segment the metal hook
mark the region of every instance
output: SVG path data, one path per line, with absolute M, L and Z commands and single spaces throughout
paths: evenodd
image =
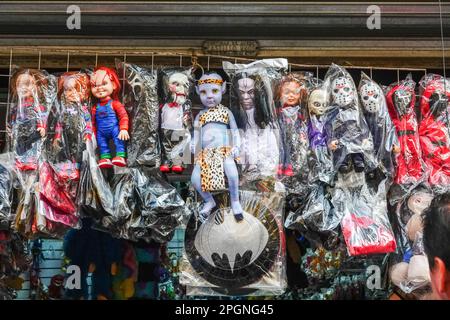
M 67 61 L 66 72 L 70 71 L 69 70 L 70 56 L 70 51 L 67 51 Z
M 42 69 L 41 68 L 41 51 L 39 51 L 38 62 L 38 70 Z
M 182 58 L 183 58 L 182 54 L 180 54 L 180 67 L 182 67 Z
M 397 81 L 399 84 L 400 80 L 400 71 L 401 70 L 397 69 Z
M 153 75 L 154 67 L 154 52 L 152 52 L 151 59 L 151 71 Z
M 289 64 L 288 65 L 288 70 L 290 74 L 291 72 L 291 66 L 293 65 Z
M 97 67 L 98 63 L 98 54 L 96 51 L 95 58 L 95 69 Z
M 374 68 L 370 67 L 370 78 L 373 79 L 373 69 Z
M 320 82 L 318 81 L 319 79 L 319 67 L 317 64 L 316 69 L 316 74 L 317 82 Z
M 207 71 L 211 70 L 210 69 L 210 57 L 208 54 L 207 59 Z

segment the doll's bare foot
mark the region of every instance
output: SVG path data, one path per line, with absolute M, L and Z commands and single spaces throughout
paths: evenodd
M 207 219 L 211 212 L 214 207 L 216 207 L 216 203 L 212 197 L 210 201 L 205 202 L 202 208 L 199 212 L 200 218 L 203 222 L 204 221 Z
M 235 218 L 238 223 L 244 219 L 243 214 L 243 210 L 239 201 L 232 201 L 231 203 L 231 207 Z

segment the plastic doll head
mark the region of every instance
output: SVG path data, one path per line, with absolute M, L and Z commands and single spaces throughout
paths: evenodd
M 250 78 L 246 77 L 238 80 L 239 100 L 241 105 L 245 110 L 249 110 L 254 108 L 255 106 L 255 81 Z
M 333 102 L 340 106 L 345 106 L 349 105 L 354 101 L 355 95 L 352 82 L 349 78 L 342 76 L 335 79 L 332 83 L 332 98 Z
M 187 75 L 183 73 L 174 73 L 169 77 L 168 82 L 169 91 L 171 92 L 173 100 L 175 101 L 179 97 L 186 97 L 189 93 L 189 80 Z
M 436 90 L 431 96 L 429 101 L 430 109 L 430 110 L 434 117 L 438 117 L 447 109 L 448 103 L 448 97 L 442 91 L 438 90 Z
M 408 111 L 410 104 L 412 100 L 412 92 L 408 90 L 402 89 L 401 88 L 396 91 L 395 91 L 393 100 L 394 100 L 395 107 L 399 115 L 404 115 L 408 113 Z
M 13 97 L 23 100 L 38 97 L 40 94 L 39 90 L 44 88 L 42 87 L 46 85 L 46 80 L 44 74 L 38 70 L 30 69 L 23 69 L 14 73 L 11 79 L 11 90 Z
M 415 214 L 422 214 L 423 211 L 427 208 L 428 208 L 433 198 L 432 194 L 425 191 L 419 191 L 412 194 L 407 201 L 407 205 L 410 210 Z
M 59 78 L 58 83 L 58 97 L 64 100 L 69 103 L 80 103 L 88 99 L 90 94 L 89 87 L 89 80 L 87 75 L 81 73 L 75 72 L 69 72 L 64 74 Z
M 319 88 L 314 90 L 310 93 L 310 95 L 308 101 L 308 108 L 310 113 L 313 114 L 320 116 L 324 114 L 326 112 L 328 104 L 327 94 L 326 90 Z
M 196 91 L 199 96 L 202 103 L 205 107 L 210 108 L 219 105 L 222 99 L 222 95 L 226 92 L 226 83 L 221 76 L 216 73 L 212 73 L 208 74 L 205 74 L 199 79 L 196 87 Z
M 100 67 L 96 69 L 91 77 L 91 89 L 92 93 L 96 98 L 100 99 L 104 99 L 108 97 L 118 100 L 118 94 L 121 88 L 119 80 L 117 75 L 115 71 L 109 68 L 105 67 Z
M 382 93 L 379 88 L 375 83 L 371 82 L 366 82 L 360 89 L 360 95 L 362 103 L 363 106 L 365 111 L 369 113 L 377 113 L 381 104 L 380 98 L 381 100 L 382 98 Z
M 281 106 L 295 106 L 299 105 L 302 97 L 302 93 L 304 93 L 304 90 L 302 90 L 302 86 L 300 82 L 295 80 L 292 78 L 284 78 L 279 88 L 279 97 Z

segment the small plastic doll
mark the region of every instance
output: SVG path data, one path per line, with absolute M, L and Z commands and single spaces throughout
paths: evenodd
M 114 70 L 106 67 L 100 67 L 96 69 L 91 77 L 91 89 L 93 96 L 99 101 L 92 107 L 92 121 L 94 132 L 95 133 L 100 151 L 100 155 L 99 168 L 110 168 L 114 165 L 121 167 L 126 166 L 126 146 L 125 141 L 129 139 L 129 135 L 128 131 L 129 125 L 129 119 L 126 111 L 124 107 L 119 101 L 118 95 L 120 91 L 121 87 L 118 76 Z M 116 148 L 116 156 L 111 160 L 111 152 L 109 146 L 109 140 L 113 140 Z
M 12 107 L 10 113 L 11 145 L 15 156 L 16 167 L 21 171 L 36 170 L 37 166 L 38 158 L 40 154 L 42 145 L 42 138 L 45 136 L 47 128 L 47 110 L 45 98 L 47 94 L 46 91 L 52 90 L 51 84 L 45 73 L 32 69 L 20 69 L 13 74 L 11 78 L 11 87 Z
M 239 177 L 234 158 L 238 158 L 240 142 L 238 129 L 232 112 L 221 104 L 222 96 L 226 90 L 226 83 L 221 76 L 215 73 L 211 73 L 202 75 L 195 89 L 204 107 L 197 115 L 194 122 L 194 139 L 192 145 L 192 150 L 195 154 L 195 148 L 199 142 L 202 150 L 196 155 L 195 164 L 191 179 L 194 187 L 199 193 L 205 202 L 200 212 L 200 217 L 207 217 L 216 204 L 211 192 L 216 191 L 220 191 L 225 189 L 225 175 L 228 179 L 232 211 L 237 221 L 243 220 L 243 211 L 239 199 Z M 230 141 L 229 133 L 233 141 Z
M 159 171 L 167 173 L 171 171 L 176 173 L 180 173 L 184 171 L 183 160 L 184 151 L 186 147 L 189 151 L 190 139 L 190 131 L 192 127 L 192 121 L 191 102 L 188 98 L 191 84 L 188 74 L 185 72 L 173 72 L 168 78 L 169 101 L 164 104 L 161 109 L 162 148 L 163 161 Z

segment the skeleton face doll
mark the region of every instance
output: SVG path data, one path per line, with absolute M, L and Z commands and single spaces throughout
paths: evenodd
M 394 104 L 399 115 L 400 116 L 406 115 L 408 112 L 412 97 L 412 92 L 406 90 L 400 89 L 394 93 Z
M 382 94 L 383 93 L 379 92 L 379 88 L 372 82 L 368 82 L 362 86 L 360 90 L 361 100 L 365 111 L 369 113 L 377 113 L 381 104 Z
M 321 116 L 326 112 L 328 105 L 327 92 L 323 89 L 319 88 L 314 90 L 310 93 L 310 95 L 308 101 L 308 107 L 310 114 L 312 114 L 320 117 Z
M 238 81 L 239 97 L 241 106 L 246 110 L 254 109 L 255 105 L 255 82 L 253 79 L 249 78 L 243 78 L 239 80 Z
M 333 81 L 332 86 L 332 101 L 340 106 L 347 106 L 354 102 L 355 98 L 355 93 L 353 89 L 353 85 L 351 80 L 346 77 L 338 77 Z

